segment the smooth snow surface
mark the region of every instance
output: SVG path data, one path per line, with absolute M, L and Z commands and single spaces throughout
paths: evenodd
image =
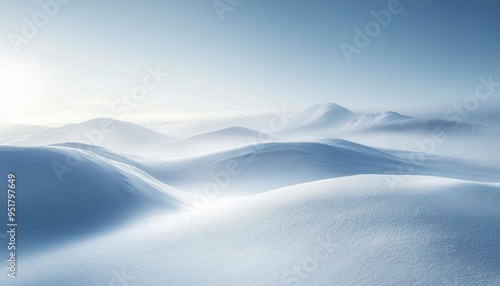
M 417 285 L 498 285 L 500 281 L 500 207 L 500 185 L 425 177 L 413 177 L 395 191 L 389 189 L 383 176 L 368 175 L 326 180 L 286 188 L 250 197 L 226 200 L 206 210 L 188 225 L 179 216 L 158 216 L 131 223 L 119 230 L 25 261 L 23 269 L 26 273 L 20 281 L 34 285 L 65 285 L 71 280 L 71 285 L 105 285 L 112 276 L 113 267 L 130 275 L 138 285 L 300 285 Z
M 0 126 L 0 174 L 16 173 L 16 217 L 18 224 L 17 279 L 11 279 L 0 273 L 0 285 L 38 286 L 141 285 L 420 285 L 500 285 L 500 186 L 499 123 L 452 122 L 441 119 L 414 118 L 391 111 L 372 114 L 361 114 L 327 102 L 290 114 L 258 113 L 254 116 L 233 114 L 230 118 L 201 122 L 194 132 L 175 138 L 134 123 L 100 119 L 54 128 L 31 126 Z M 5 224 L 1 223 L 0 242 L 1 267 L 6 270 L 8 256 Z M 0 198 L 0 216 L 7 218 L 7 198 L 6 194 Z

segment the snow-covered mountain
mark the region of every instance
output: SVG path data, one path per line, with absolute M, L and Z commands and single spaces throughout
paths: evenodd
M 400 122 L 404 122 L 407 120 L 412 119 L 412 117 L 407 116 L 391 111 L 386 112 L 373 114 L 367 114 L 360 117 L 348 123 L 344 128 L 349 129 L 368 129 L 373 128 L 376 126 L 381 126 L 395 123 Z
M 481 134 L 488 135 L 500 133 L 500 124 L 496 122 L 482 123 L 477 122 L 453 121 L 438 119 L 415 118 L 392 111 L 370 114 L 365 114 L 355 113 L 341 106 L 331 103 L 315 105 L 305 110 L 292 118 L 284 131 L 279 133 L 287 138 L 298 139 L 307 138 L 336 137 L 351 133 L 370 132 L 374 132 L 392 134 L 396 133 L 407 134 L 430 134 L 438 132 L 442 132 L 447 135 L 468 135 Z
M 76 124 L 71 124 L 56 128 L 49 129 L 20 140 L 4 143 L 8 145 L 27 146 L 39 146 L 72 142 L 82 143 L 100 146 L 120 152 L 134 152 L 151 144 L 156 144 L 173 140 L 174 138 L 138 125 L 130 122 L 123 122 L 111 119 L 102 118 L 88 121 Z
M 308 108 L 299 114 L 291 118 L 290 122 L 284 132 L 285 133 L 301 133 L 305 132 L 307 134 L 313 132 L 326 132 L 333 133 L 349 122 L 357 118 L 359 115 L 339 105 L 332 103 L 325 103 L 323 104 L 318 104 Z

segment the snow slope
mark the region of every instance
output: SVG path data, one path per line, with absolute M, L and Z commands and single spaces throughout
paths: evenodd
M 0 174 L 6 174 L 11 171 L 15 172 L 18 180 L 17 199 L 18 203 L 17 218 L 21 226 L 22 234 L 19 240 L 25 250 L 42 248 L 63 240 L 71 240 L 97 232 L 111 229 L 129 219 L 141 214 L 159 210 L 176 209 L 184 202 L 189 202 L 191 196 L 158 181 L 142 171 L 129 165 L 105 158 L 88 151 L 65 147 L 0 147 Z M 0 214 L 7 214 L 7 204 L 3 202 L 0 206 Z M 0 251 L 3 255 L 4 247 Z
M 289 123 L 284 131 L 280 133 L 287 134 L 298 134 L 323 133 L 332 134 L 347 123 L 355 119 L 360 116 L 339 105 L 332 103 L 325 103 L 323 104 L 318 104 L 308 108 L 299 114 L 291 118 Z
M 166 135 L 129 122 L 123 122 L 111 119 L 102 118 L 92 120 L 77 124 L 71 124 L 56 128 L 46 130 L 21 140 L 7 142 L 8 145 L 27 146 L 39 146 L 72 142 L 90 144 L 104 147 L 120 152 L 130 153 L 139 152 L 139 149 L 145 148 L 149 145 L 173 140 L 174 138 Z
M 243 127 L 235 126 L 233 127 L 225 128 L 196 134 L 164 143 L 157 144 L 150 147 L 150 154 L 160 154 L 178 156 L 211 152 L 223 149 L 245 145 L 257 142 L 262 142 L 269 141 L 273 138 L 271 136 Z
M 399 114 L 391 111 L 386 112 L 373 114 L 368 114 L 361 116 L 361 117 L 350 122 L 343 128 L 348 129 L 367 129 L 374 128 L 374 126 L 378 126 L 383 125 L 392 124 L 396 122 L 400 122 L 405 121 L 411 119 L 411 117 Z
M 438 132 L 442 132 L 446 135 L 463 135 L 498 134 L 500 131 L 500 125 L 494 122 L 488 123 L 459 122 L 440 119 L 424 119 L 408 117 L 394 112 L 386 112 L 382 113 L 366 115 L 350 122 L 342 128 L 342 132 L 349 132 L 372 131 L 390 133 L 401 133 L 409 135 L 417 133 L 426 134 L 430 134 Z
M 390 174 L 413 175 L 430 175 L 480 181 L 499 180 L 500 162 L 486 164 L 428 154 L 376 149 L 340 139 L 328 139 L 317 142 L 280 142 L 264 143 L 230 149 L 212 153 L 179 158 L 153 161 L 137 159 L 137 167 L 143 170 L 159 180 L 184 190 L 201 189 L 214 182 L 224 186 L 225 195 L 253 194 L 295 184 L 322 179 L 361 174 Z M 232 167 L 238 170 L 237 174 L 228 177 L 227 170 Z
M 376 132 L 389 134 L 394 133 L 398 133 L 407 135 L 418 134 L 430 134 L 443 131 L 447 135 L 488 135 L 500 133 L 500 124 L 495 122 L 483 123 L 451 121 L 442 119 L 428 119 L 414 118 L 391 111 L 372 114 L 357 114 L 341 106 L 331 103 L 319 104 L 311 107 L 291 118 L 289 123 L 284 131 L 279 134 L 295 140 L 303 138 L 340 136 L 355 132 Z
M 100 147 L 71 143 L 59 145 L 91 152 L 97 155 L 138 169 L 167 184 L 191 193 L 195 189 L 202 189 L 213 183 L 218 184 L 223 191 L 223 196 L 229 196 L 253 194 L 300 183 L 329 178 L 362 174 L 429 175 L 480 181 L 500 181 L 500 162 L 483 163 L 429 154 L 373 148 L 341 139 L 325 139 L 317 142 L 283 142 L 261 143 L 196 155 L 167 159 L 151 159 L 142 157 L 121 155 Z M 235 170 L 235 174 L 228 174 L 228 168 Z
M 500 131 L 498 123 L 487 124 L 411 118 L 394 112 L 360 115 L 334 104 L 321 104 L 309 108 L 292 118 L 284 131 L 270 137 L 251 129 L 232 127 L 200 133 L 176 139 L 131 123 L 100 119 L 46 130 L 25 138 L 20 135 L 0 137 L 0 175 L 15 171 L 18 180 L 17 201 L 19 271 L 16 281 L 0 274 L 0 285 L 115 285 L 470 285 L 500 285 L 500 161 L 494 159 Z M 446 142 L 435 144 L 429 154 L 410 152 L 414 148 L 390 149 L 389 142 L 403 138 L 414 145 L 417 139 L 427 143 L 436 129 L 461 136 L 449 136 Z M 0 228 L 0 257 L 8 257 L 4 236 L 4 224 Z M 335 138 L 353 135 L 363 138 L 365 145 Z M 455 144 L 457 158 L 437 155 Z M 259 122 L 266 128 L 273 118 L 268 111 L 261 121 L 253 117 L 252 122 Z M 7 213 L 6 195 L 0 198 L 0 217 Z M 483 161 L 464 160 L 473 152 L 481 153 Z M 232 121 L 216 122 L 226 127 Z M 110 132 L 101 132 L 104 124 Z
M 385 177 L 378 174 L 325 180 L 289 187 L 258 195 L 215 203 L 188 224 L 177 216 L 163 216 L 127 226 L 119 230 L 23 261 L 23 274 L 12 285 L 114 285 L 118 276 L 124 278 L 127 285 L 383 285 L 500 285 L 500 187 L 496 184 L 474 183 L 450 179 L 422 177 L 411 177 L 395 191 L 388 188 Z

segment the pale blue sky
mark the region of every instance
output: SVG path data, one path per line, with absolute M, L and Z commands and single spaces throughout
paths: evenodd
M 27 43 L 20 45 L 18 54 L 10 42 L 11 33 L 22 35 L 23 17 L 30 19 L 42 9 L 37 1 L 0 0 L 0 120 L 9 121 L 16 115 L 34 119 L 50 116 L 84 118 L 96 116 L 114 116 L 109 104 L 137 86 L 147 74 L 146 67 L 159 65 L 170 73 L 169 77 L 132 111 L 136 113 L 175 112 L 220 112 L 234 110 L 264 109 L 283 106 L 298 108 L 321 102 L 334 102 L 353 109 L 406 110 L 427 108 L 439 110 L 474 93 L 478 76 L 492 74 L 500 80 L 500 22 L 498 1 L 471 1 L 455 0 L 433 1 L 401 1 L 402 11 L 358 54 L 353 55 L 351 64 L 347 62 L 339 46 L 343 42 L 353 44 L 356 26 L 362 28 L 374 18 L 369 12 L 387 9 L 388 1 L 317 0 L 313 1 L 279 0 L 245 0 L 220 20 L 211 0 L 125 1 L 73 1 L 61 6 L 58 12 Z

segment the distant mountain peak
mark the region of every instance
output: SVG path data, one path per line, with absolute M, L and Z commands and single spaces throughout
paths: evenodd
M 107 148 L 114 147 L 121 152 L 128 152 L 150 144 L 161 143 L 173 140 L 175 138 L 136 124 L 131 122 L 124 122 L 108 118 L 98 118 L 79 123 L 66 125 L 57 128 L 47 129 L 25 138 L 10 142 L 10 144 L 22 146 L 34 146 L 60 144 L 70 142 L 92 144 Z
M 356 117 L 356 114 L 344 107 L 334 103 L 320 103 L 322 104 L 317 104 L 308 108 L 298 115 L 293 119 L 291 124 L 292 128 L 302 128 L 306 127 L 321 128 L 329 128 L 333 126 L 339 126 L 348 122 Z
M 384 112 L 376 114 L 379 115 L 381 117 L 390 117 L 402 119 L 411 119 L 412 117 L 404 115 L 401 114 L 393 111 L 386 111 Z
M 320 103 L 312 106 L 306 109 L 306 111 L 308 110 L 327 111 L 335 111 L 352 112 L 346 108 L 340 105 L 334 103 L 328 102 L 330 103 Z

